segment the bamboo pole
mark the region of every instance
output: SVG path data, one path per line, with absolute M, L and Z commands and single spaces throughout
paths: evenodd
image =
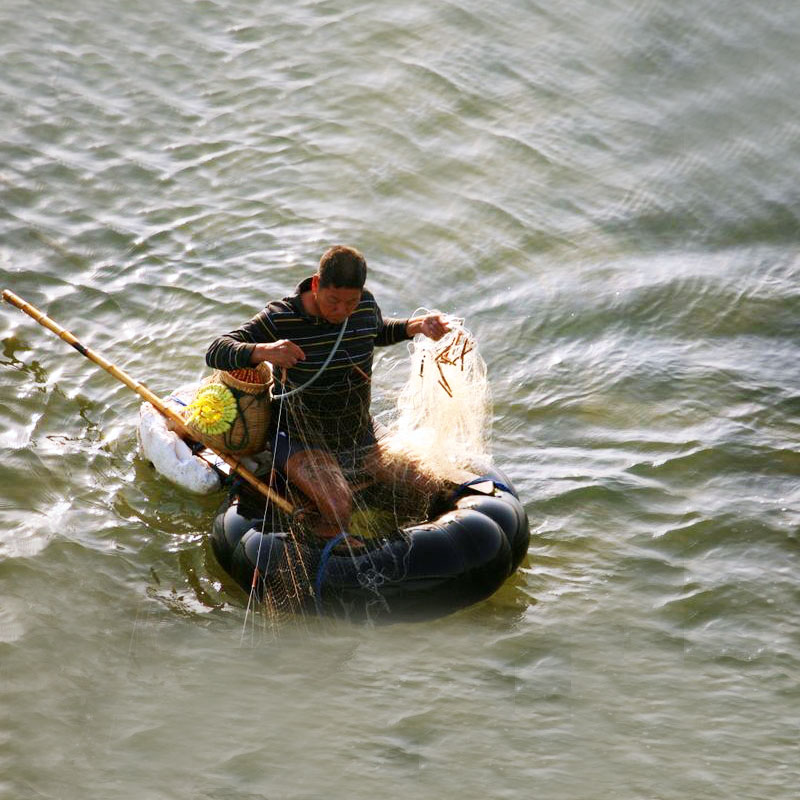
M 181 416 L 165 404 L 162 400 L 143 384 L 134 379 L 124 371 L 110 362 L 98 353 L 85 346 L 71 333 L 34 306 L 28 303 L 9 290 L 3 290 L 1 299 L 13 305 L 61 338 L 84 356 L 98 365 L 150 403 L 164 416 L 172 422 L 177 433 L 188 438 L 192 438 L 191 432 L 186 426 Z M 213 448 L 209 448 L 225 462 L 237 474 L 268 499 L 287 513 L 291 513 L 295 510 L 292 505 L 257 477 L 232 456 L 217 451 Z

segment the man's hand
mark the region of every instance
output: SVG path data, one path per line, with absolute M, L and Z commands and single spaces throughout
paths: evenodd
M 279 340 L 273 343 L 265 343 L 257 344 L 253 351 L 251 358 L 251 364 L 254 366 L 265 361 L 279 367 L 293 367 L 299 361 L 305 360 L 305 355 L 302 349 L 297 345 L 289 340 Z
M 435 341 L 443 337 L 450 329 L 449 323 L 443 314 L 430 314 L 423 317 L 417 317 L 408 320 L 406 328 L 408 335 L 412 337 L 420 333 Z

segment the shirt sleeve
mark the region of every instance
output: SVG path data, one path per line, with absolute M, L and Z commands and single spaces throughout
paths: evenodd
M 211 343 L 206 354 L 206 362 L 209 367 L 226 371 L 250 367 L 253 350 L 258 343 L 278 341 L 274 326 L 269 316 L 268 309 L 265 309 L 239 328 L 220 336 Z
M 385 346 L 408 340 L 413 337 L 408 336 L 406 330 L 407 319 L 387 318 L 383 318 L 380 308 L 376 304 L 375 309 L 377 319 L 377 332 L 375 340 L 375 346 Z

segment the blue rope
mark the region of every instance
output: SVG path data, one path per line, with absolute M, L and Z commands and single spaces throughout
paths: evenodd
M 333 550 L 341 541 L 347 538 L 348 534 L 345 532 L 341 532 L 335 537 L 329 540 L 323 549 L 320 559 L 315 582 L 315 604 L 318 615 L 322 616 L 322 587 L 327 564 Z
M 512 490 L 503 483 L 491 478 L 485 477 L 479 477 L 463 483 L 454 490 L 453 496 L 458 497 L 462 490 L 466 489 L 470 486 L 476 484 L 491 481 L 495 488 L 508 493 L 513 494 Z
M 345 332 L 349 318 L 348 316 L 342 324 L 340 331 L 331 351 L 325 361 L 319 369 L 307 382 L 296 388 L 289 391 L 284 391 L 280 394 L 272 394 L 273 399 L 282 399 L 293 395 L 303 390 L 313 384 L 329 365 L 341 342 Z

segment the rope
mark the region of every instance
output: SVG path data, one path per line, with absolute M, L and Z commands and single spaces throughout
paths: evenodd
M 223 440 L 227 448 L 232 451 L 237 451 L 244 450 L 250 443 L 250 435 L 248 421 L 245 412 L 256 403 L 262 402 L 258 395 L 252 395 L 228 385 L 228 389 L 234 398 L 237 408 L 237 413 L 236 418 L 241 424 L 241 428 L 238 439 L 234 440 L 233 435 L 236 427 L 233 423 L 223 435 Z M 249 398 L 249 402 L 245 405 L 242 401 Z
M 261 524 L 261 528 L 256 557 L 256 566 L 254 572 L 254 581 L 249 594 L 247 607 L 243 624 L 242 639 L 243 640 L 245 630 L 252 603 L 256 596 L 256 588 L 255 577 L 258 572 L 258 566 L 261 560 L 262 547 L 265 537 L 267 522 L 267 512 L 270 507 L 272 508 L 272 527 L 276 527 L 276 510 L 270 503 L 266 503 L 264 508 L 264 512 Z M 272 485 L 271 477 L 275 474 L 275 455 L 273 451 L 272 458 L 272 462 L 270 470 L 270 485 Z M 279 405 L 277 424 L 280 425 L 280 419 L 283 406 L 282 401 Z M 272 540 L 270 543 L 270 551 L 268 555 L 268 566 L 271 559 L 272 551 Z M 233 496 L 233 488 L 229 496 L 229 504 Z M 269 571 L 266 569 L 265 574 Z
M 281 399 L 289 397 L 300 392 L 313 384 L 329 365 L 343 338 L 349 319 L 348 316 L 342 324 L 342 326 L 334 345 L 326 360 L 319 369 L 307 382 L 300 386 L 287 392 L 279 394 L 272 394 L 273 398 Z
M 322 586 L 324 579 L 326 567 L 333 550 L 339 543 L 347 538 L 348 534 L 342 531 L 335 537 L 329 540 L 326 544 L 321 555 L 315 582 L 315 603 L 318 616 L 322 616 Z

